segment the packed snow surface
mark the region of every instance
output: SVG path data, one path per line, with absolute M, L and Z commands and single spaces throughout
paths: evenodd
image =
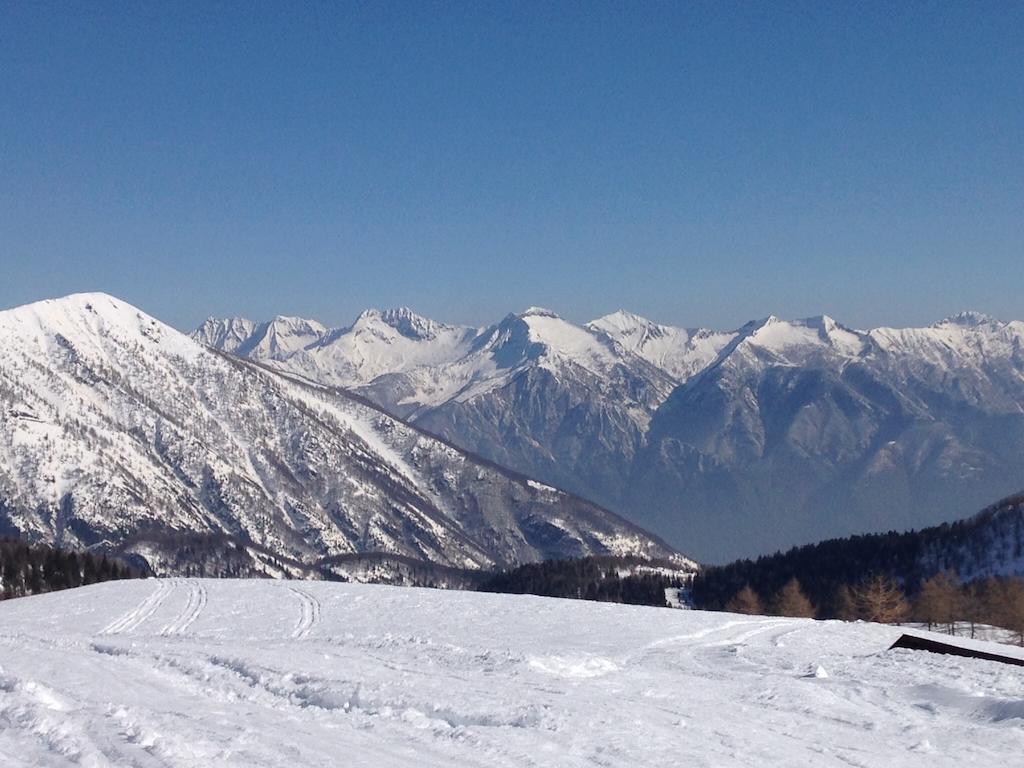
M 1024 677 L 1017 666 L 889 648 L 900 628 L 636 607 L 539 598 L 316 582 L 151 580 L 113 583 L 0 603 L 0 764 L 7 766 L 801 766 L 930 766 L 1009 765 L 1024 752 Z

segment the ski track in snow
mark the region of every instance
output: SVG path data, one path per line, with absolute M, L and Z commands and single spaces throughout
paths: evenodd
M 155 589 L 141 603 L 101 630 L 99 634 L 114 635 L 130 632 L 140 626 L 156 612 L 174 589 L 174 580 L 158 580 Z
M 291 635 L 293 639 L 304 639 L 321 620 L 321 606 L 319 600 L 305 591 L 294 587 L 289 587 L 290 591 L 299 598 L 301 605 L 301 615 Z
M 178 616 L 161 630 L 161 635 L 166 636 L 184 634 L 189 627 L 198 619 L 207 604 L 208 594 L 205 585 L 196 580 L 188 580 L 187 585 L 188 593 L 186 606 Z
M 1024 750 L 1024 677 L 1012 666 L 961 658 L 887 649 L 901 628 L 657 609 L 537 598 L 329 583 L 175 579 L 112 583 L 0 603 L 0 766 L 219 766 L 258 768 L 285 766 L 543 766 L 554 768 L 593 766 L 739 766 L 926 768 L 1008 765 Z

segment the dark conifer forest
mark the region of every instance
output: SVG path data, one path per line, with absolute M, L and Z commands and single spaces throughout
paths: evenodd
M 479 586 L 480 591 L 535 595 L 666 607 L 666 588 L 683 586 L 683 575 L 659 570 L 632 558 L 600 557 L 587 557 L 576 559 L 555 560 L 529 564 L 494 573 Z
M 777 593 L 792 579 L 797 579 L 820 616 L 839 616 L 842 612 L 843 587 L 852 588 L 871 576 L 884 576 L 896 582 L 908 597 L 917 596 L 924 581 L 941 572 L 955 573 L 962 581 L 969 582 L 1000 574 L 1001 564 L 1011 571 L 1024 554 L 1024 495 L 1005 499 L 971 518 L 918 531 L 871 534 L 841 538 L 793 548 L 789 551 L 702 569 L 693 582 L 692 597 L 695 608 L 721 610 L 747 585 L 764 600 Z
M 2 538 L 0 545 L 0 600 L 49 592 L 117 579 L 141 578 L 144 574 L 140 571 L 105 555 L 96 555 L 91 553 L 63 550 L 46 545 L 27 543 L 18 539 Z

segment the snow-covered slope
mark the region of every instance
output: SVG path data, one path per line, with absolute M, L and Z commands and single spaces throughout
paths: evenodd
M 928 576 L 943 571 L 954 573 L 965 582 L 996 576 L 1024 576 L 1024 494 L 1017 494 L 991 506 L 971 518 L 910 534 L 921 541 L 917 562 L 917 571 Z
M 170 534 L 195 532 L 225 535 L 252 547 L 271 573 L 280 559 L 309 563 L 358 553 L 383 552 L 447 566 L 477 568 L 598 552 L 668 553 L 668 549 L 638 529 L 592 504 L 481 462 L 341 392 L 287 378 L 256 363 L 214 352 L 117 299 L 101 294 L 83 294 L 0 312 L 0 531 L 13 530 L 32 539 L 98 547 L 128 546 L 158 568 L 164 563 L 160 542 Z M 279 350 L 313 324 L 287 323 L 296 332 L 264 335 Z
M 683 382 L 713 362 L 724 347 L 735 338 L 737 332 L 723 332 L 706 329 L 686 329 L 658 324 L 625 310 L 620 310 L 587 324 L 588 328 L 605 333 L 626 348 L 675 377 L 679 382 Z
M 460 358 L 469 351 L 478 331 L 472 328 L 444 325 L 419 316 L 405 308 L 389 310 L 366 310 L 349 327 L 325 332 L 314 342 L 295 354 L 280 354 L 273 357 L 277 366 L 319 382 L 357 390 L 385 374 L 403 374 L 420 368 L 449 363 Z
M 895 627 L 659 609 L 540 598 L 346 584 L 257 581 L 150 580 L 112 583 L 0 603 L 0 763 L 11 768 L 46 766 L 389 766 L 521 766 L 576 767 L 781 766 L 793 768 L 1010 766 L 1024 751 L 1024 677 L 1000 663 L 888 648 L 903 630 Z M 979 642 L 986 650 L 1013 654 L 1013 649 Z

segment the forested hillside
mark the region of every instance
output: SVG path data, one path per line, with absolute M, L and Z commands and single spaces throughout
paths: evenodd
M 528 564 L 512 569 L 496 572 L 479 587 L 480 591 L 548 596 L 640 605 L 666 606 L 666 589 L 684 587 L 692 577 L 692 571 L 680 571 L 675 563 L 645 561 L 635 558 L 588 557 Z
M 1001 501 L 969 519 L 918 531 L 867 535 L 827 541 L 752 560 L 740 560 L 725 566 L 706 568 L 694 578 L 691 595 L 694 606 L 701 609 L 894 622 L 909 620 L 952 629 L 957 622 L 991 624 L 1009 629 L 1024 643 L 1024 523 L 1024 494 Z
M 0 540 L 0 600 L 53 591 L 111 580 L 143 577 L 142 572 L 103 555 L 99 556 L 84 552 L 67 551 L 44 545 L 34 545 L 18 540 L 5 538 Z
M 833 615 L 839 587 L 856 585 L 870 575 L 884 575 L 898 582 L 909 596 L 916 594 L 925 580 L 942 571 L 956 573 L 961 580 L 969 582 L 989 577 L 1024 575 L 1024 495 L 1016 495 L 997 503 L 972 518 L 916 531 L 864 535 L 832 540 L 794 548 L 786 552 L 704 569 L 693 581 L 693 599 L 696 607 L 721 610 L 746 585 L 763 597 L 774 594 L 793 578 L 798 580 L 810 600 L 820 609 Z

